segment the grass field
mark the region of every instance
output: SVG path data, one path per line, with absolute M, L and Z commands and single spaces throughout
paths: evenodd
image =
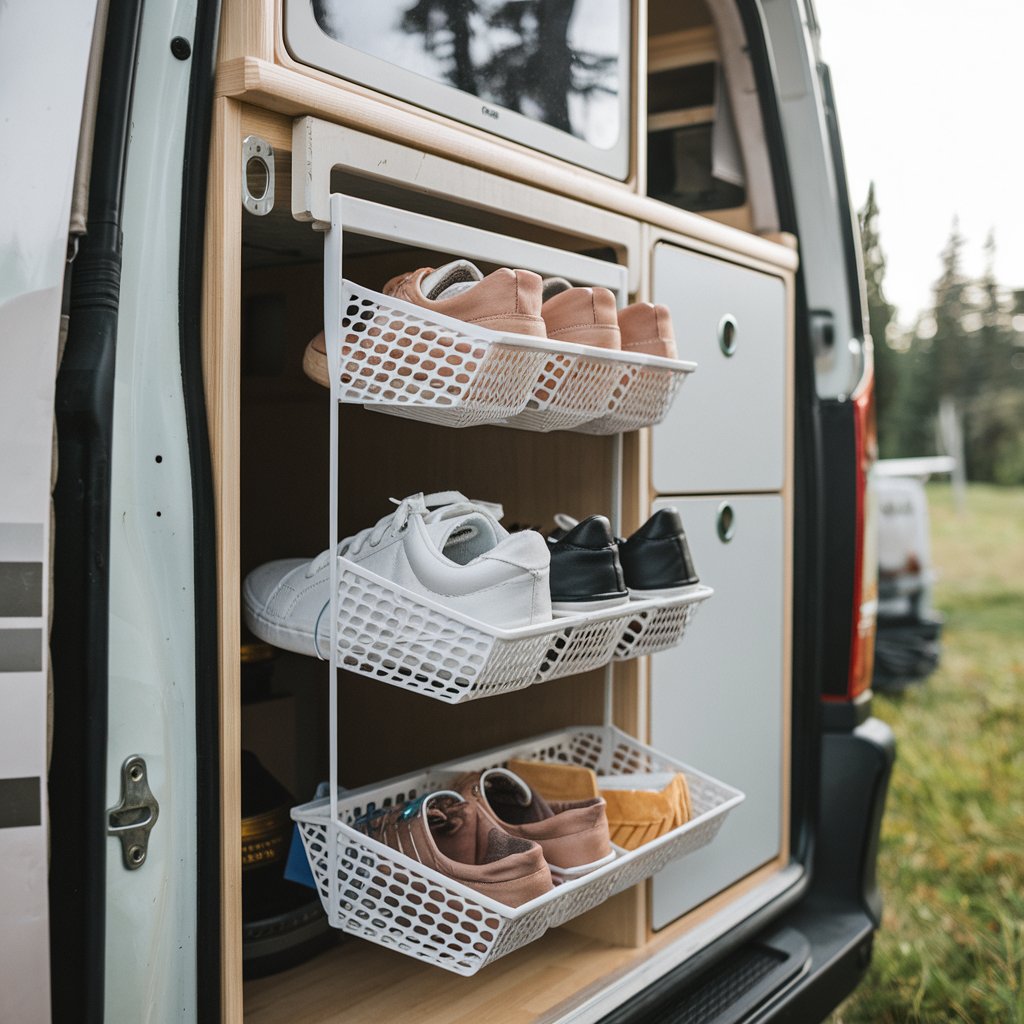
M 929 486 L 934 561 L 940 576 L 934 602 L 945 617 L 941 666 L 927 683 L 895 698 L 877 697 L 874 714 L 891 724 L 897 736 L 897 758 L 884 821 L 878 874 L 886 909 L 871 968 L 860 988 L 831 1018 L 833 1024 L 892 1024 L 896 1022 L 1024 1024 L 1024 490 L 971 486 L 964 514 L 956 514 L 948 485 Z

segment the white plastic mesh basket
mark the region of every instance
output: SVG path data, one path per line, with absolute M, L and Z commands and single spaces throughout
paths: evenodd
M 669 862 L 703 847 L 714 838 L 730 810 L 744 799 L 739 791 L 644 745 L 613 727 L 595 726 L 553 733 L 344 794 L 338 801 L 338 821 L 332 823 L 327 798 L 294 808 L 291 815 L 298 823 L 316 884 L 332 926 L 462 975 L 471 975 L 487 964 L 653 874 Z M 452 773 L 503 765 L 515 757 L 584 765 L 600 774 L 681 771 L 687 776 L 693 810 L 691 822 L 631 852 L 617 848 L 614 860 L 586 876 L 565 883 L 519 908 L 510 908 L 436 872 L 355 830 L 351 824 L 369 809 L 397 805 L 443 786 Z M 331 875 L 337 879 L 332 898 Z
M 679 643 L 696 614 L 703 600 L 714 591 L 699 583 L 690 588 L 693 600 L 681 599 L 659 603 L 637 602 L 635 612 L 620 635 L 615 652 L 616 660 L 629 660 L 640 656 L 652 654 L 672 647 Z
M 704 601 L 713 591 L 704 586 L 674 597 L 633 602 L 613 608 L 555 618 L 542 624 L 514 629 L 501 629 L 460 614 L 435 601 L 408 591 L 344 558 L 339 558 L 339 591 L 337 633 L 338 667 L 450 703 L 457 703 L 510 691 L 604 666 L 616 656 L 621 661 L 649 651 L 638 646 L 661 609 L 665 624 L 656 633 L 666 647 L 680 640 L 689 620 L 677 610 Z
M 515 414 L 525 406 L 546 358 L 544 350 L 530 346 L 529 339 L 518 335 L 514 343 L 501 343 L 501 336 L 363 288 L 343 280 L 342 350 L 340 356 L 340 397 L 342 401 L 385 406 L 396 412 L 415 406 L 417 417 L 455 426 L 492 422 Z
M 632 367 L 633 373 L 621 379 L 616 392 L 609 404 L 610 408 L 606 414 L 576 428 L 582 432 L 602 435 L 630 431 L 660 423 L 667 413 L 686 375 L 667 365 L 656 365 L 653 357 L 648 357 L 648 364 Z M 668 364 L 671 361 L 658 359 L 657 364 Z
M 584 353 L 556 357 L 545 365 L 545 373 L 536 385 L 524 411 L 508 421 L 507 426 L 536 431 L 572 430 L 606 415 L 613 401 L 618 382 L 627 374 L 620 360 L 602 359 Z M 564 370 L 560 376 L 556 376 L 557 370 Z
M 338 400 L 362 404 L 373 410 L 453 427 L 498 424 L 536 431 L 577 430 L 601 434 L 636 429 L 662 420 L 680 383 L 695 367 L 692 363 L 553 342 L 533 337 L 492 331 L 444 316 L 343 280 L 340 366 Z

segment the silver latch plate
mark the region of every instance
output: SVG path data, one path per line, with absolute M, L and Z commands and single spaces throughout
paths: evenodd
M 249 135 L 242 141 L 242 187 L 243 207 L 249 212 L 258 216 L 264 216 L 270 213 L 274 206 L 275 184 L 275 164 L 273 147 L 263 138 L 257 135 Z
M 117 806 L 108 810 L 108 835 L 118 838 L 121 842 L 123 862 L 126 869 L 135 870 L 144 864 L 147 856 L 149 835 L 159 815 L 159 805 L 148 784 L 148 773 L 145 760 L 139 755 L 131 755 L 124 762 L 121 769 L 121 801 Z

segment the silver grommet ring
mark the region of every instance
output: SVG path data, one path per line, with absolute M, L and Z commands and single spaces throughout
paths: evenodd
M 735 513 L 733 507 L 729 502 L 725 501 L 720 504 L 717 511 L 716 522 L 716 528 L 718 536 L 721 542 L 726 543 L 730 542 L 733 538 L 735 531 Z
M 719 346 L 722 352 L 726 357 L 730 357 L 734 355 L 736 348 L 736 344 L 737 326 L 735 318 L 730 314 L 724 314 L 718 324 L 718 338 Z

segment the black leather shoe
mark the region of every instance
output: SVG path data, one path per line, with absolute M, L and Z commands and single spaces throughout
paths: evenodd
M 700 582 L 695 569 L 680 516 L 676 508 L 668 507 L 658 511 L 628 539 L 619 541 L 618 548 L 625 581 L 632 595 L 636 597 L 655 596 L 649 592 L 661 593 L 687 587 Z
M 553 610 L 565 612 L 592 610 L 625 603 L 629 597 L 615 541 L 611 532 L 609 520 L 602 515 L 593 515 L 566 530 L 555 530 L 548 539 L 551 554 L 550 581 Z

